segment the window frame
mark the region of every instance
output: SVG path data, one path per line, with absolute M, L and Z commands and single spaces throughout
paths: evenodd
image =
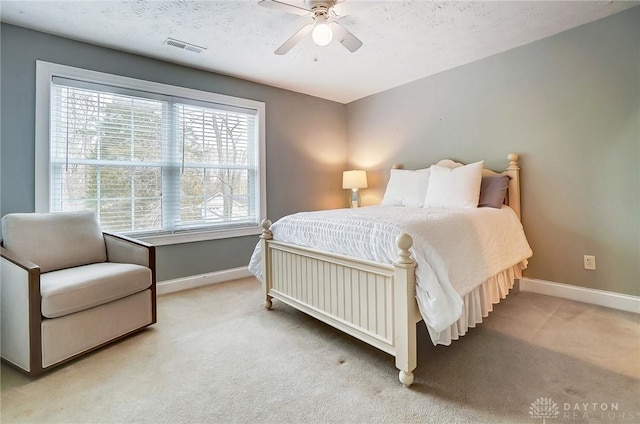
M 256 191 L 258 208 L 258 221 L 266 219 L 266 198 L 265 103 L 258 101 L 230 96 L 178 86 L 132 78 L 37 60 L 36 65 L 36 100 L 35 123 L 35 212 L 50 212 L 50 137 L 52 104 L 51 89 L 54 77 L 76 79 L 93 83 L 202 101 L 256 110 L 256 128 L 258 136 L 258 186 Z M 138 238 L 156 245 L 165 245 L 246 236 L 259 234 L 263 231 L 259 221 L 256 226 L 251 225 L 229 228 L 208 229 L 165 234 L 139 236 Z

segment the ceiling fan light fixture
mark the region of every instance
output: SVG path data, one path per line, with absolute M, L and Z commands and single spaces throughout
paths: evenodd
M 342 46 L 353 53 L 364 44 L 347 29 L 336 20 L 348 15 L 350 6 L 345 9 L 344 4 L 347 0 L 304 0 L 304 6 L 290 4 L 285 0 L 259 0 L 258 5 L 267 8 L 286 12 L 301 16 L 310 17 L 314 20 L 302 27 L 273 52 L 278 55 L 283 55 L 290 51 L 295 45 L 310 34 L 313 42 L 317 45 L 323 47 L 329 45 L 335 37 Z M 303 0 L 296 0 L 297 4 Z
M 312 33 L 312 38 L 315 44 L 319 46 L 326 46 L 332 42 L 333 36 L 333 31 L 329 25 L 324 17 L 319 17 L 316 21 Z

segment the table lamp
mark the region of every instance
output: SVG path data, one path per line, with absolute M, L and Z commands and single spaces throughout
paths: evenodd
M 355 208 L 359 207 L 359 203 L 358 190 L 361 188 L 367 188 L 368 186 L 367 182 L 366 171 L 362 170 L 353 170 L 349 171 L 343 171 L 343 189 L 352 189 L 351 203 L 351 207 Z

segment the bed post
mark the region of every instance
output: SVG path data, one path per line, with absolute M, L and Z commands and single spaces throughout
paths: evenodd
M 396 239 L 396 244 L 398 248 L 398 256 L 394 263 L 394 310 L 395 350 L 396 366 L 399 370 L 399 379 L 404 387 L 408 387 L 414 382 L 413 370 L 417 367 L 416 325 L 415 318 L 416 314 L 415 285 L 415 269 L 416 263 L 409 251 L 413 243 L 412 239 L 407 233 L 402 233 Z
M 505 173 L 509 176 L 508 197 L 508 204 L 514 211 L 520 221 L 522 221 L 521 210 L 520 176 L 520 168 L 518 162 L 519 156 L 515 153 L 511 153 L 506 157 L 509 161 L 509 165 Z M 515 279 L 512 291 L 514 293 L 519 293 L 520 289 L 520 279 Z
M 510 177 L 508 191 L 508 203 L 521 221 L 520 184 L 520 168 L 518 162 L 518 154 L 511 153 L 506 157 L 509 161 L 509 165 L 505 173 Z
M 264 297 L 265 301 L 264 305 L 266 309 L 272 309 L 272 298 L 269 293 L 272 286 L 271 265 L 271 253 L 268 244 L 268 240 L 274 238 L 270 229 L 272 222 L 265 218 L 261 223 L 263 230 L 260 239 L 262 258 L 262 270 Z

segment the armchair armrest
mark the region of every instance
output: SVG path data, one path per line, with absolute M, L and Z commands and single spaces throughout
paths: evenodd
M 152 276 L 151 293 L 152 291 L 152 324 L 157 322 L 156 293 L 156 284 L 157 280 L 156 271 L 156 263 L 155 246 L 145 242 L 121 235 L 107 232 L 103 232 L 107 253 L 107 262 L 130 263 L 141 265 L 150 268 Z
M 0 274 L 2 274 L 2 281 L 0 285 L 1 315 L 2 330 L 1 332 L 2 358 L 30 372 L 35 373 L 42 369 L 41 363 L 38 355 L 32 355 L 32 352 L 41 352 L 40 331 L 41 314 L 40 269 L 38 265 L 16 255 L 0 246 Z
M 107 232 L 103 232 L 107 253 L 107 262 L 130 263 L 141 265 L 150 268 L 155 272 L 155 246 L 145 242 L 121 235 Z
M 41 268 L 37 265 L 23 258 L 17 256 L 3 247 L 0 246 L 0 254 L 1 258 L 10 262 L 30 273 L 35 272 L 39 273 Z

